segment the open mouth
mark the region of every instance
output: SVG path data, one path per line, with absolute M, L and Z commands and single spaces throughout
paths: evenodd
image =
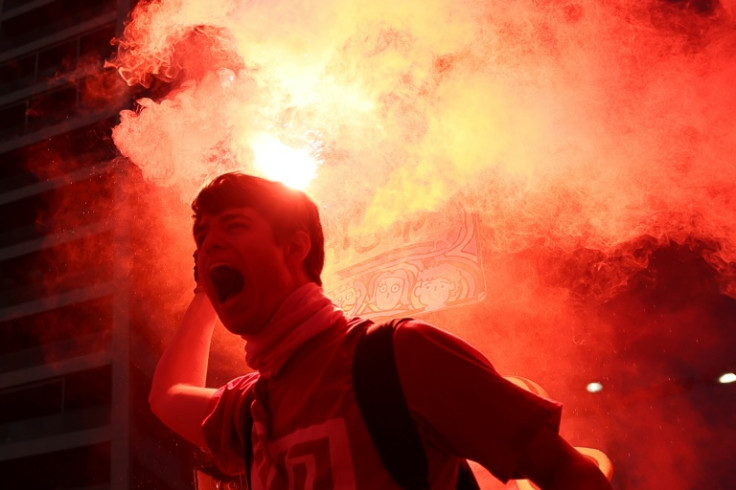
M 219 265 L 212 268 L 209 273 L 209 277 L 214 289 L 219 302 L 222 304 L 242 291 L 244 286 L 244 280 L 242 275 L 238 270 L 226 265 Z

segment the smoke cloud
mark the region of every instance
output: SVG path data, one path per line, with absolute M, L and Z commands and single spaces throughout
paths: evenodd
M 369 6 L 343 2 L 199 2 L 179 0 L 143 4 L 135 11 L 122 39 L 115 64 L 128 83 L 150 84 L 155 78 L 171 84 L 172 90 L 161 100 L 142 99 L 136 112 L 125 112 L 115 134 L 116 145 L 153 181 L 176 189 L 187 203 L 205 179 L 231 168 L 254 172 L 252 140 L 264 132 L 292 145 L 310 148 L 322 164 L 309 192 L 328 209 L 326 219 L 359 213 L 367 226 L 385 226 L 413 211 L 437 209 L 459 192 L 472 192 L 475 205 L 497 229 L 493 248 L 504 253 L 542 240 L 567 247 L 608 247 L 644 234 L 680 239 L 692 233 L 718 239 L 726 262 L 733 259 L 733 165 L 724 158 L 736 145 L 731 113 L 736 97 L 729 88 L 736 71 L 732 60 L 735 49 L 731 8 L 716 4 L 700 10 L 681 2 L 518 2 L 506 3 L 434 1 L 419 7 L 391 2 L 372 2 Z
M 529 376 L 573 407 L 567 430 L 583 444 L 612 453 L 621 488 L 693 488 L 705 480 L 700 467 L 719 458 L 696 450 L 716 429 L 704 427 L 699 395 L 689 389 L 686 399 L 649 406 L 640 399 L 669 400 L 668 379 L 685 376 L 699 353 L 718 361 L 729 357 L 721 340 L 736 317 L 736 215 L 735 121 L 736 93 L 736 5 L 733 1 L 519 0 L 508 2 L 431 0 L 419 3 L 407 2 L 165 0 L 140 3 L 132 14 L 112 63 L 130 85 L 168 88 L 140 101 L 135 111 L 124 111 L 113 135 L 117 148 L 140 168 L 144 179 L 177 197 L 183 210 L 206 180 L 230 169 L 260 174 L 255 147 L 265 134 L 292 148 L 308 151 L 320 165 L 306 190 L 322 207 L 328 240 L 341 241 L 459 201 L 480 218 L 487 299 L 475 307 L 431 314 L 427 318 L 463 335 L 489 355 L 500 370 Z M 577 393 L 587 382 L 604 378 L 618 397 L 593 400 Z M 663 438 L 649 458 L 639 443 L 653 434 Z M 648 475 L 649 463 L 664 475 L 682 473 L 682 480 L 664 482 Z M 653 374 L 652 387 L 626 388 L 644 373 Z M 181 237 L 189 234 L 189 222 L 181 222 Z

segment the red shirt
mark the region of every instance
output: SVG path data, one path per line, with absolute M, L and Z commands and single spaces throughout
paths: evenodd
M 360 319 L 353 319 L 344 328 L 330 329 L 307 341 L 274 377 L 260 379 L 256 372 L 233 380 L 217 392 L 210 413 L 203 423 L 205 437 L 219 467 L 228 474 L 242 473 L 244 448 L 239 425 L 245 394 L 259 383 L 251 410 L 253 420 L 252 445 L 253 449 L 252 484 L 253 489 L 399 489 L 383 467 L 357 406 L 352 384 L 352 358 L 358 336 Z M 399 377 L 410 412 L 425 443 L 431 489 L 455 489 L 459 457 L 476 460 L 502 481 L 512 478 L 526 446 L 544 425 L 558 430 L 561 410 L 560 404 L 536 396 L 503 379 L 482 354 L 457 337 L 413 319 L 398 327 L 394 336 L 394 347 Z

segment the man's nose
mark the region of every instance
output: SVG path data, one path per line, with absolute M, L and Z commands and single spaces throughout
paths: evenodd
M 223 243 L 224 237 L 222 233 L 217 230 L 211 230 L 206 236 L 201 248 L 207 253 L 221 249 L 223 247 Z

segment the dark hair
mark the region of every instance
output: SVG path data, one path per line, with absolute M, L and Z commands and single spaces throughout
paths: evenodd
M 215 215 L 236 207 L 249 207 L 254 209 L 270 223 L 276 241 L 282 242 L 290 237 L 295 231 L 302 230 L 308 233 L 311 243 L 311 248 L 303 263 L 305 272 L 310 280 L 322 286 L 321 275 L 324 263 L 324 238 L 318 208 L 304 192 L 292 189 L 281 183 L 237 172 L 232 172 L 218 176 L 202 189 L 192 203 L 194 214 L 195 224 L 204 214 Z

